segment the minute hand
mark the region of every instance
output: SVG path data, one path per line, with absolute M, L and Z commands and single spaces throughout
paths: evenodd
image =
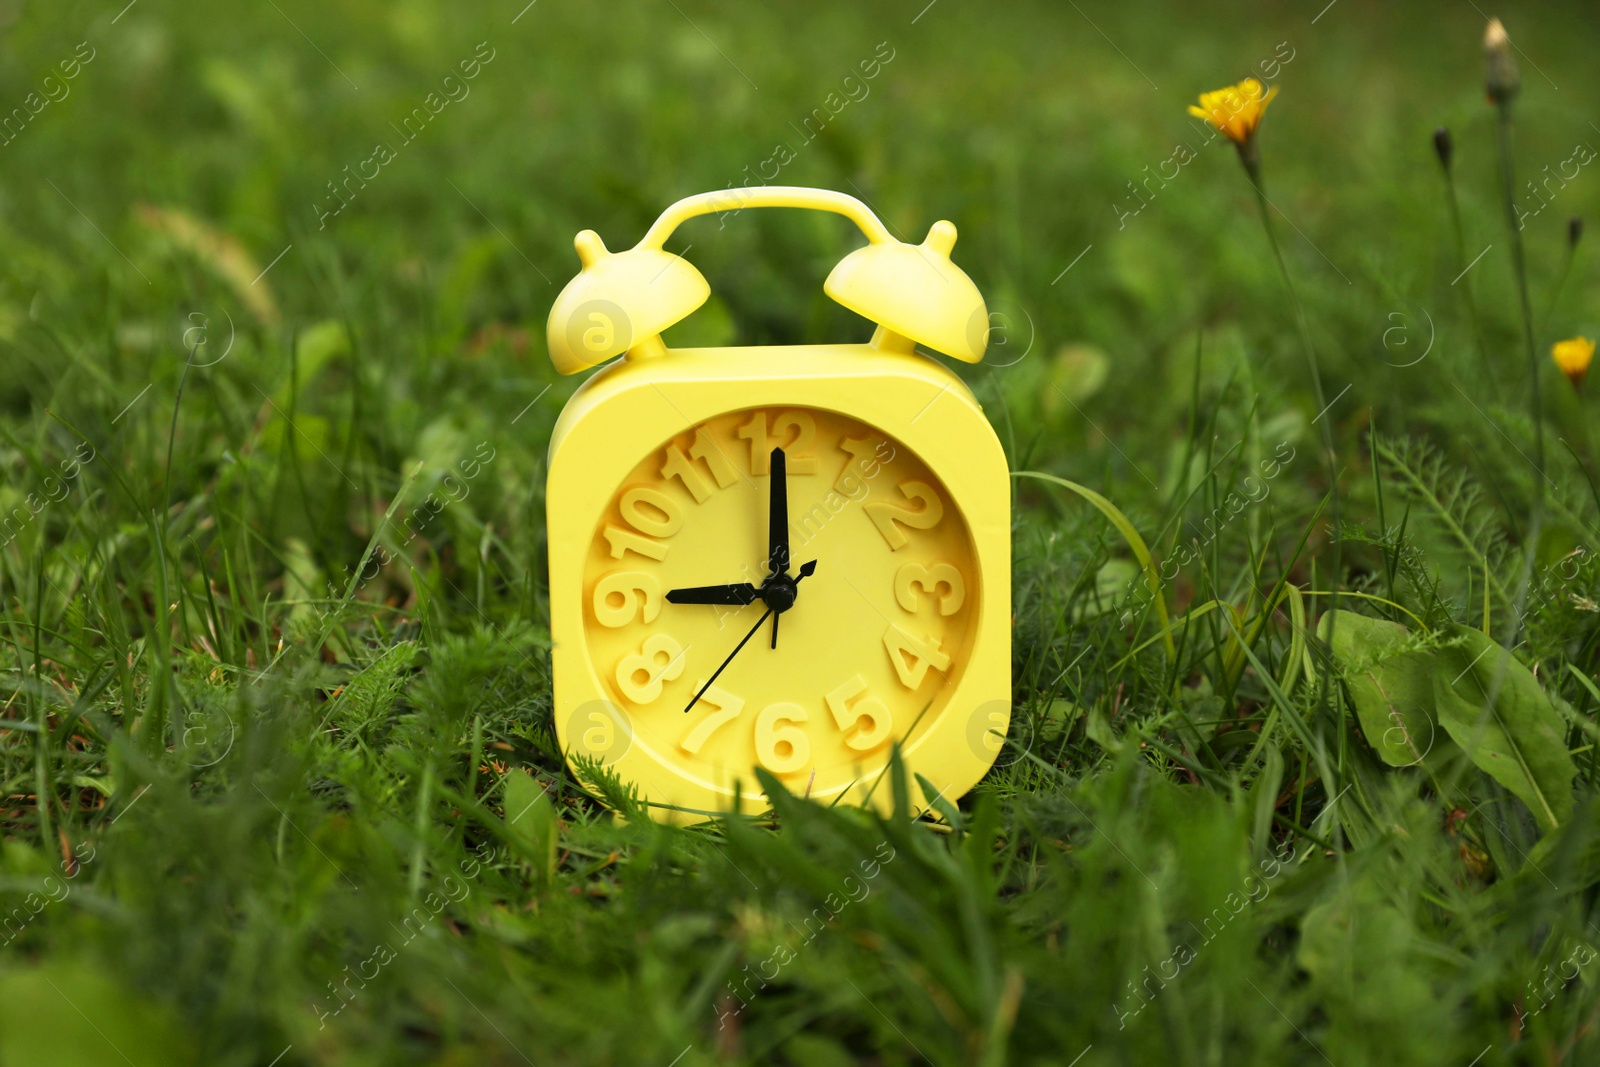
M 706 682 L 701 687 L 684 709 L 684 713 L 690 711 L 693 707 L 743 648 L 766 620 L 775 610 L 769 606 L 766 611 Z
M 790 550 L 788 532 L 788 509 L 786 455 L 781 447 L 773 447 L 770 458 L 769 533 L 769 570 L 772 575 L 786 574 L 790 561 Z

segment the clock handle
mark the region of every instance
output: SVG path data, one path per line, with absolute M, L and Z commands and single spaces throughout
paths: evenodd
M 865 203 L 853 196 L 832 190 L 804 187 L 780 186 L 759 186 L 701 193 L 681 199 L 666 209 L 637 244 L 636 249 L 660 250 L 677 227 L 689 219 L 713 213 L 736 212 L 748 207 L 783 207 L 817 210 L 842 215 L 854 222 L 873 245 L 892 244 L 895 240 L 884 225 Z

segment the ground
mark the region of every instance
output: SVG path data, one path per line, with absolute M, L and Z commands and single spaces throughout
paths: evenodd
M 1552 343 L 1600 330 L 1594 259 L 1568 219 L 1596 216 L 1593 15 L 1577 4 L 1042 4 L 423 3 L 36 4 L 0 3 L 0 778 L 0 1064 L 1079 1064 L 1580 1064 L 1597 1062 L 1599 592 L 1594 385 L 1576 391 L 1549 358 Z M 912 240 L 942 217 L 993 313 L 988 360 L 959 370 L 992 416 L 1014 478 L 1014 729 L 997 767 L 938 823 L 907 819 L 921 785 L 896 775 L 899 816 L 824 808 L 780 794 L 762 817 L 688 829 L 656 825 L 613 784 L 584 789 L 564 767 L 551 725 L 543 463 L 552 424 L 579 381 L 551 368 L 543 325 L 584 227 L 625 248 L 677 197 L 762 181 L 821 186 L 860 196 Z M 836 217 L 754 212 L 688 223 L 669 246 L 701 267 L 715 295 L 667 337 L 675 345 L 864 340 L 871 327 L 822 295 L 822 278 L 860 238 Z M 1186 105 L 1248 75 L 1278 89 L 1257 134 L 1263 202 L 1236 152 Z M 1521 81 L 1506 124 L 1485 96 L 1483 37 L 1489 15 L 1504 18 Z M 1451 183 L 1436 151 L 1435 127 L 1451 131 Z

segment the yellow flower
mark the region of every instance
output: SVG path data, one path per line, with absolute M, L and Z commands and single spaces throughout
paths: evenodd
M 1245 146 L 1251 142 L 1267 106 L 1279 91 L 1275 85 L 1269 91 L 1255 78 L 1246 78 L 1238 84 L 1200 95 L 1200 104 L 1188 106 L 1188 113 L 1206 121 L 1238 145 Z
M 1596 349 L 1595 342 L 1582 337 L 1557 342 L 1552 348 L 1552 358 L 1558 367 L 1572 383 L 1575 388 L 1581 387 Z

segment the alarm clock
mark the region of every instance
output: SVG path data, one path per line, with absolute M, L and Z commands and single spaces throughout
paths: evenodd
M 548 317 L 548 351 L 557 371 L 572 375 L 606 363 L 573 393 L 551 432 L 546 498 L 555 731 L 574 774 L 591 783 L 599 766 L 610 770 L 666 822 L 700 821 L 765 798 L 755 770 L 762 767 L 793 793 L 827 804 L 890 806 L 889 766 L 896 746 L 909 770 L 933 785 L 916 807 L 964 795 L 993 764 L 1010 722 L 1010 480 L 1003 449 L 976 399 L 961 379 L 917 345 L 975 364 L 985 352 L 990 319 L 978 289 L 950 259 L 956 227 L 940 220 L 919 246 L 898 241 L 860 199 L 829 190 L 768 186 L 689 196 L 668 208 L 632 249 L 614 253 L 589 229 L 574 239 L 582 270 L 560 293 Z M 672 349 L 659 336 L 706 301 L 710 287 L 697 269 L 662 246 L 682 221 L 708 213 L 777 206 L 830 211 L 854 221 L 869 242 L 837 263 L 823 286 L 828 297 L 878 325 L 867 343 Z

